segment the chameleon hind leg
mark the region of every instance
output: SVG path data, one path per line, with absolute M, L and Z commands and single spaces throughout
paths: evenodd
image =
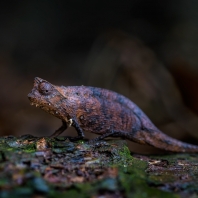
M 122 135 L 126 133 L 127 132 L 123 132 L 117 131 L 119 132 L 115 131 L 110 131 L 106 133 L 101 135 L 96 138 L 89 141 L 91 143 L 93 143 L 104 139 L 108 137 L 122 137 L 120 138 L 124 137 L 122 138 L 127 138 L 126 135 Z

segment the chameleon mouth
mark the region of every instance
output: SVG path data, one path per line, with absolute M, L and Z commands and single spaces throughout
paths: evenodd
M 59 114 L 58 111 L 56 111 L 52 108 L 50 103 L 42 104 L 37 103 L 37 102 L 32 101 L 31 100 L 30 105 L 35 106 L 41 109 L 50 113 L 54 115 L 58 115 Z
M 30 105 L 37 107 L 49 113 L 58 117 L 60 117 L 60 115 L 59 111 L 55 109 L 51 103 L 43 100 L 32 91 L 32 93 L 31 91 L 28 95 L 28 99 L 30 100 Z
M 28 98 L 30 101 L 30 105 L 38 107 L 40 106 L 32 93 L 30 93 L 28 94 Z
M 41 107 L 39 104 L 32 102 L 29 104 L 33 106 L 35 105 L 37 107 Z
M 30 105 L 33 106 L 40 107 L 41 108 L 42 107 L 41 103 L 40 105 L 38 101 L 31 92 L 30 94 L 29 92 L 28 97 L 29 101 L 30 99 Z
M 42 106 L 43 105 L 39 104 L 39 100 L 37 100 L 37 98 L 34 92 L 33 91 L 28 94 L 28 98 L 30 101 L 30 105 L 34 106 L 39 107 L 41 108 Z
M 43 110 L 51 113 L 52 114 L 53 114 L 51 109 L 48 107 L 44 105 L 39 104 L 34 102 L 30 102 L 30 105 L 37 107 Z

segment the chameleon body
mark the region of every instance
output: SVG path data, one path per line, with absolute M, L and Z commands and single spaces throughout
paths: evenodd
M 34 81 L 34 85 L 32 91 L 27 95 L 32 105 L 35 105 L 62 120 L 62 126 L 53 133 L 51 137 L 55 137 L 62 133 L 69 126 L 73 126 L 76 130 L 78 134 L 77 138 L 83 138 L 84 134 L 83 131 L 86 131 L 99 134 L 100 136 L 93 140 L 95 141 L 100 140 L 110 136 L 123 138 L 142 144 L 147 144 L 162 149 L 175 152 L 198 152 L 198 146 L 182 142 L 168 136 L 159 130 L 150 120 L 137 105 L 127 98 L 115 92 L 100 88 L 84 86 L 56 86 L 40 78 L 36 77 Z

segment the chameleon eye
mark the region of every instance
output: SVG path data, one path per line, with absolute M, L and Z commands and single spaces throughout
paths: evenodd
M 43 82 L 39 84 L 39 89 L 40 93 L 41 93 L 45 95 L 49 95 L 51 92 L 53 88 L 52 85 L 46 82 Z

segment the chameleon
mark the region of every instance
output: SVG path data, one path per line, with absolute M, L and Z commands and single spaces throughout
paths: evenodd
M 141 109 L 134 103 L 126 97 L 113 91 L 101 88 L 86 86 L 56 86 L 43 79 L 36 77 L 34 80 L 34 84 L 32 89 L 28 96 L 31 105 L 34 105 L 62 120 L 62 124 L 60 128 L 55 131 L 50 137 L 54 138 L 61 134 L 63 131 L 72 126 L 76 129 L 77 133 L 76 139 L 84 139 L 84 131 L 95 133 L 101 135 L 90 141 L 92 142 L 96 142 L 108 137 L 118 137 L 136 142 L 137 143 L 150 145 L 160 149 L 175 152 L 198 152 L 198 146 L 183 142 L 175 139 L 167 135 L 158 129 Z

